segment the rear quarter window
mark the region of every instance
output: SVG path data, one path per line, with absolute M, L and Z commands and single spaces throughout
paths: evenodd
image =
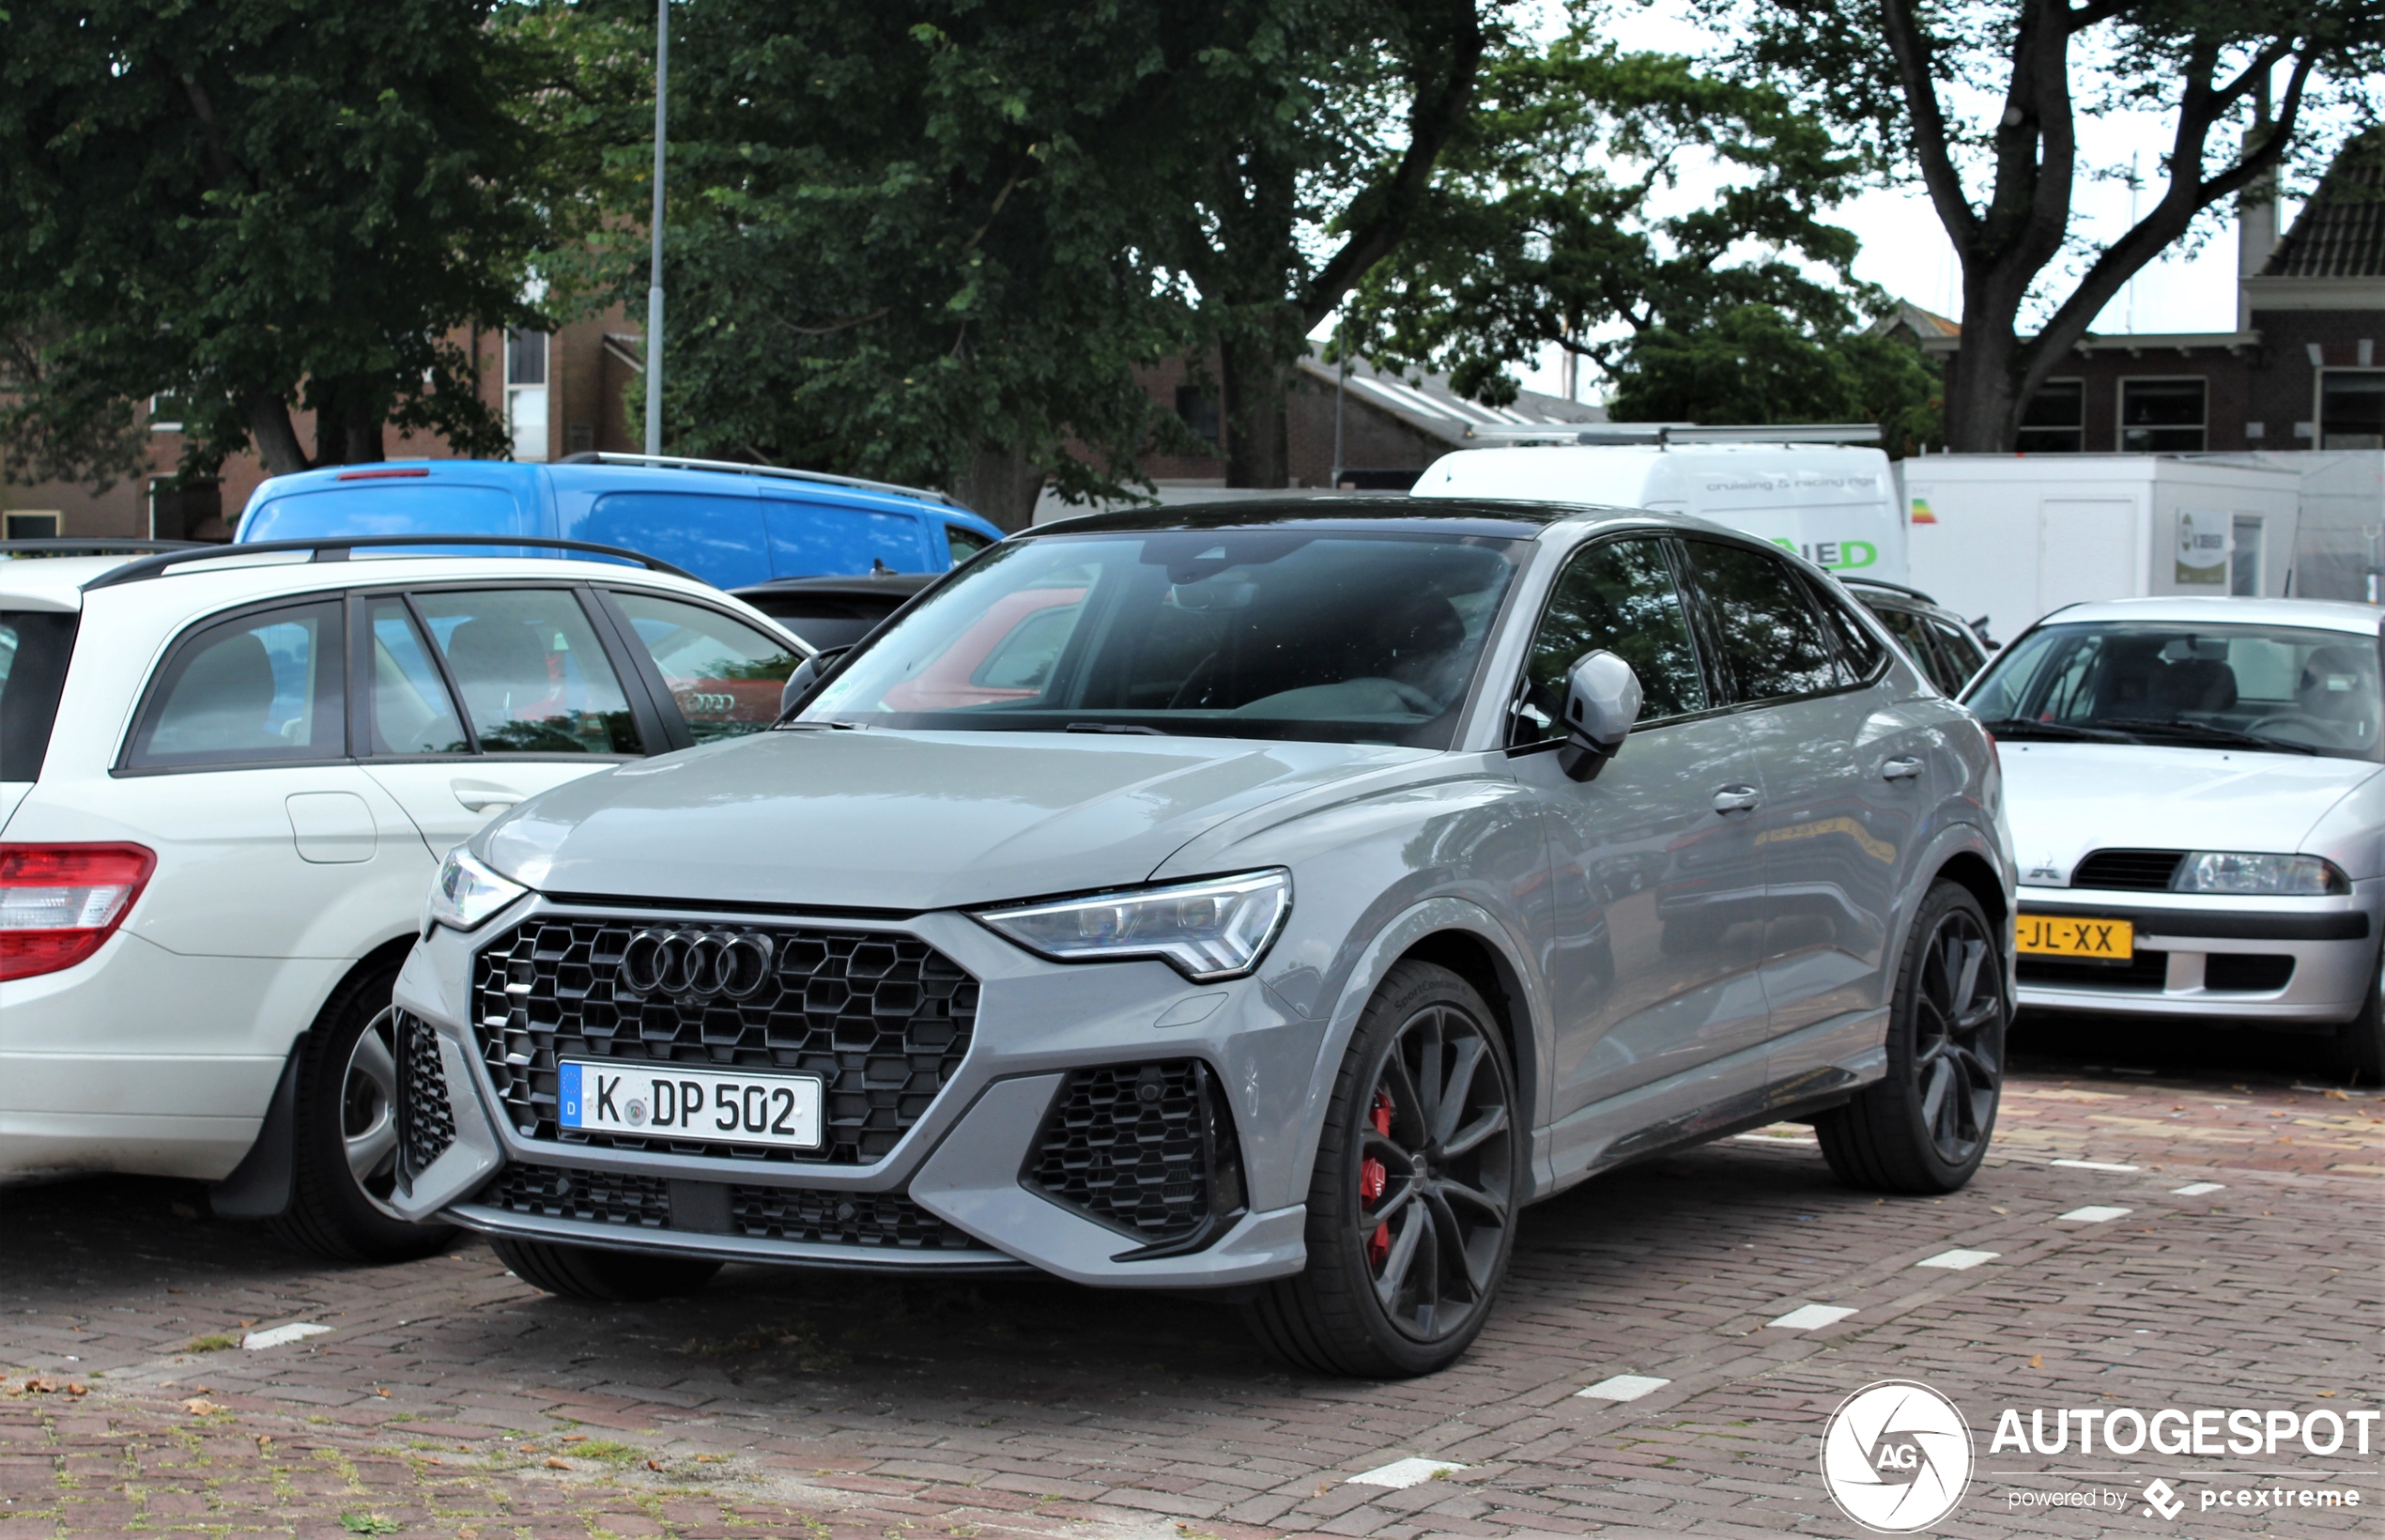
M 0 781 L 32 781 L 38 779 L 54 721 L 80 617 L 70 613 L 0 610 Z

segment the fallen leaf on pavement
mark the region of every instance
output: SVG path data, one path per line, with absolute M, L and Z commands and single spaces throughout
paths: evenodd
M 81 1382 L 69 1382 L 64 1387 L 67 1394 L 73 1396 L 81 1396 L 87 1394 L 87 1387 Z
M 557 1456 L 549 1456 L 544 1463 L 548 1469 L 570 1470 L 575 1468 L 568 1461 Z
M 374 1393 L 377 1397 L 388 1398 L 391 1394 L 385 1388 L 376 1387 Z
M 222 1412 L 227 1409 L 204 1397 L 193 1396 L 182 1403 L 185 1412 L 193 1415 L 206 1415 Z
M 654 1471 L 661 1471 L 663 1468 L 660 1463 L 651 1458 L 645 1462 L 647 1469 Z
M 584 1435 L 571 1435 L 563 1438 L 561 1441 L 566 1443 L 573 1443 L 582 1441 L 587 1441 L 590 1436 Z
M 2032 1356 L 2028 1363 L 2027 1367 L 2034 1369 L 2042 1368 L 2042 1354 Z

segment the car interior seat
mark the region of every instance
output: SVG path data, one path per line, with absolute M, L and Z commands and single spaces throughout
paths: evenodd
M 549 668 L 546 651 L 533 628 L 516 622 L 476 617 L 458 625 L 449 638 L 445 654 L 474 722 L 483 725 L 544 717 L 556 693 L 556 682 Z

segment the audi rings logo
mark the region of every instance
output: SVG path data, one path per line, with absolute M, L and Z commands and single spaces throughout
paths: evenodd
M 748 932 L 648 929 L 634 932 L 623 951 L 618 979 L 626 990 L 640 995 L 658 993 L 678 998 L 746 1000 L 760 993 L 772 980 L 776 949 L 769 936 Z
M 1965 1494 L 1974 1455 L 1968 1426 L 1952 1402 L 1926 1385 L 1905 1380 L 1885 1380 L 1864 1387 L 1843 1402 L 1832 1415 L 1823 1434 L 1821 1463 L 1826 1487 L 1842 1511 L 1862 1527 L 1880 1532 L 1906 1533 L 1926 1529 L 1949 1514 Z

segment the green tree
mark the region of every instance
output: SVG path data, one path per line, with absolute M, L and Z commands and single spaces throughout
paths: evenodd
M 92 401 L 173 392 L 190 401 L 188 474 L 209 475 L 225 455 L 252 443 L 273 473 L 380 457 L 383 424 L 439 433 L 468 454 L 502 454 L 504 426 L 476 395 L 473 361 L 450 339 L 455 328 L 538 323 L 528 291 L 535 254 L 567 226 L 577 204 L 537 119 L 539 105 L 573 84 L 540 34 L 486 0 L 214 0 L 196 6 L 169 0 L 45 2 L 0 8 L 0 331 L 37 340 L 6 423 L 18 448 L 72 441 Z M 294 407 L 315 415 L 311 455 L 293 426 Z
M 1636 333 L 1614 360 L 1609 411 L 1614 421 L 1721 424 L 1876 423 L 1891 456 L 1917 454 L 1941 439 L 1942 391 L 1939 366 L 1913 344 L 1859 331 L 1818 335 L 1775 306 L 1748 302 L 1709 316 L 1693 327 L 1655 326 Z
M 1740 312 L 1777 314 L 1783 336 L 1839 332 L 1854 321 L 1845 278 L 1857 241 L 1823 215 L 1854 191 L 1865 166 L 1777 92 L 1722 80 L 1679 55 L 1627 53 L 1599 41 L 1585 23 L 1544 50 L 1510 46 L 1485 70 L 1474 111 L 1444 158 L 1430 196 L 1397 259 L 1378 266 L 1363 284 L 1349 327 L 1354 345 L 1388 362 L 1449 371 L 1459 393 L 1500 404 L 1515 398 L 1514 367 L 1532 363 L 1554 346 L 1609 374 L 1650 332 L 1668 332 L 1675 347 L 1700 329 Z M 1723 180 L 1706 200 L 1675 198 L 1682 177 L 1720 173 Z
M 1962 263 L 1963 336 L 1948 385 L 1947 443 L 1958 452 L 2010 451 L 2028 402 L 2127 281 L 2233 196 L 2260 189 L 2322 131 L 2329 100 L 2373 117 L 2385 54 L 2385 6 L 2362 0 L 1700 0 L 1706 16 L 1734 45 L 1744 78 L 1793 90 L 1871 158 L 1924 189 Z M 2082 162 L 2081 124 L 2121 111 L 2167 114 L 2172 125 L 2158 197 L 2126 232 L 2104 246 L 2078 242 L 2072 229 L 2079 181 L 2107 169 Z M 2032 336 L 2020 334 L 2023 319 L 2043 314 Z

